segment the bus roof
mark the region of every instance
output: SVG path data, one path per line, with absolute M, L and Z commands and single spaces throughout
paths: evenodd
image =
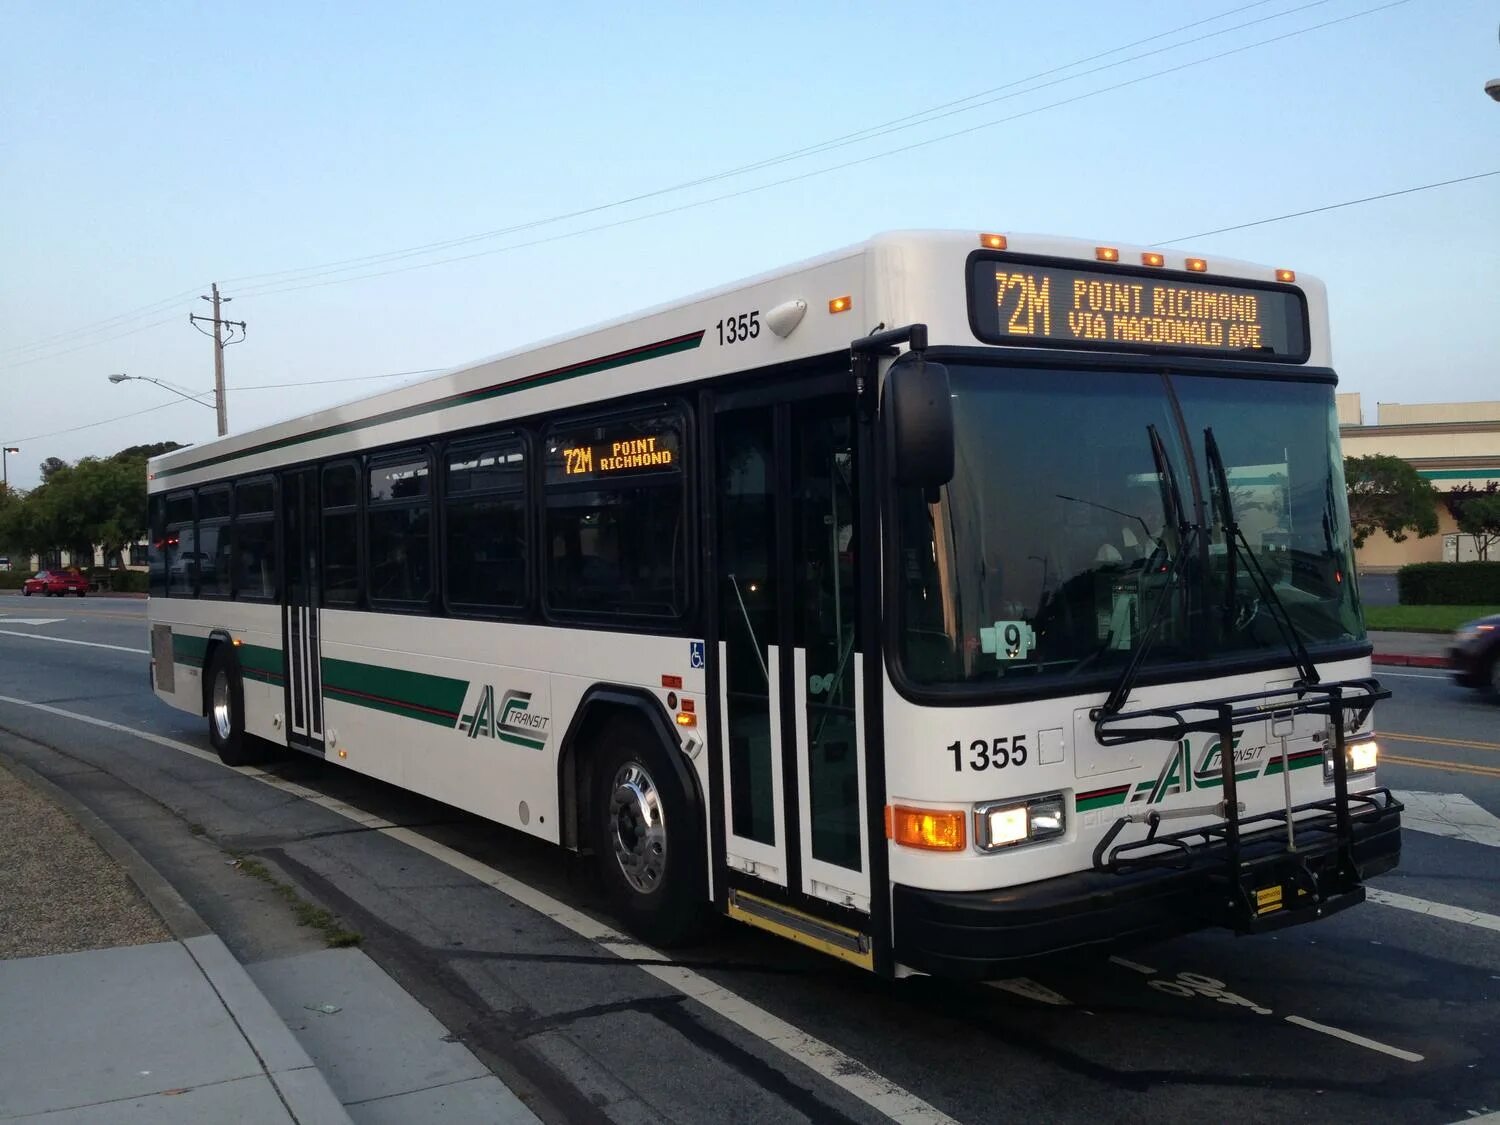
M 544 411 L 560 410 L 699 378 L 836 352 L 873 329 L 882 314 L 904 315 L 901 296 L 911 301 L 931 288 L 931 279 L 982 246 L 977 231 L 887 231 L 861 243 L 455 367 L 429 377 L 296 417 L 153 457 L 148 466 L 152 492 L 230 472 L 250 472 L 407 439 L 401 422 L 517 395 L 521 399 L 450 424 L 452 417 L 428 419 L 427 424 L 441 432 Z M 761 314 L 788 295 L 791 280 L 810 309 L 808 326 L 788 340 L 773 341 L 771 332 L 760 332 L 755 348 L 697 350 L 723 316 L 754 309 Z M 1180 269 L 1190 256 L 1183 251 L 1055 236 L 1004 232 L 1008 252 L 1093 263 L 1106 244 L 1122 262 L 1141 262 L 1143 254 L 1160 253 Z M 538 396 L 537 392 L 579 375 L 606 375 L 646 359 L 662 358 L 697 351 L 695 364 L 650 365 L 652 380 L 609 378 L 578 380 L 591 390 Z M 1297 284 L 1309 297 L 1314 343 L 1311 361 L 1326 363 L 1323 292 L 1320 282 L 1298 273 Z M 1276 282 L 1277 269 L 1210 255 L 1204 276 Z M 840 297 L 857 302 L 863 314 L 852 318 L 817 316 L 824 302 Z M 933 327 L 933 342 L 976 342 L 957 317 L 944 333 Z M 918 306 L 917 315 L 940 320 Z

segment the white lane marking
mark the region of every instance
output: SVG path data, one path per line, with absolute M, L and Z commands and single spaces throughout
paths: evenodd
M 1376 666 L 1380 669 L 1374 673 L 1377 679 L 1389 676 L 1400 678 L 1409 678 L 1451 683 L 1453 682 L 1451 676 L 1439 676 L 1406 672 L 1395 672 L 1389 671 L 1382 667 Z
M 1031 979 L 1022 977 L 987 982 L 990 987 L 1015 994 L 1024 998 L 1055 1006 L 1071 1006 L 1071 1001 L 1055 991 Z
M 47 625 L 61 622 L 66 619 L 58 618 L 14 617 L 7 615 L 0 615 L 5 618 L 5 624 L 27 625 L 36 626 Z
M 1433 793 L 1417 791 L 1402 791 L 1395 794 L 1405 806 L 1401 819 L 1403 828 L 1494 847 L 1500 847 L 1500 818 L 1462 794 Z
M 1455 922 L 1471 925 L 1500 933 L 1500 916 L 1466 908 L 1456 907 L 1370 886 L 1366 892 L 1368 900 L 1382 905 Z
M 1424 1061 L 1424 1056 L 1399 1048 L 1390 1046 L 1357 1034 L 1294 1015 L 1284 1017 L 1286 1022 L 1311 1030 L 1409 1062 L 1415 1063 Z
M 148 650 L 132 648 L 104 643 L 49 636 L 4 629 L 0 629 L 0 635 L 4 635 L 51 642 L 99 648 L 136 654 L 146 655 Z
M 395 839 L 498 890 L 584 938 L 590 940 L 707 1007 L 744 1030 L 797 1061 L 888 1118 L 904 1125 L 955 1125 L 959 1123 L 925 1101 L 842 1052 L 684 966 L 650 963 L 669 961 L 666 955 L 498 870 L 446 846 L 322 794 L 253 767 L 224 767 L 215 754 L 170 738 L 95 717 L 0 694 L 1 701 L 132 735 L 182 752 L 262 782 Z
M 1112 963 L 1145 975 L 1153 975 L 1158 971 L 1153 968 L 1116 956 L 1110 956 L 1108 960 Z

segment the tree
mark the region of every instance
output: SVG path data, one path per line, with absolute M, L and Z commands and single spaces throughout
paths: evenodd
M 53 456 L 47 458 L 39 464 L 39 472 L 43 483 L 49 482 L 55 474 L 68 468 L 68 463 L 60 458 Z
M 1452 490 L 1443 497 L 1445 505 L 1454 519 L 1460 532 L 1473 537 L 1479 559 L 1488 560 L 1491 546 L 1500 546 L 1500 483 L 1491 480 L 1483 491 L 1467 483 Z
M 1436 491 L 1409 463 L 1399 457 L 1376 454 L 1345 459 L 1345 473 L 1351 527 L 1354 547 L 1362 547 L 1368 538 L 1377 531 L 1381 531 L 1397 542 L 1405 541 L 1408 530 L 1426 538 L 1437 533 Z
M 149 458 L 186 447 L 174 441 L 166 441 L 154 443 L 130 446 L 113 455 L 109 460 L 116 461 L 136 461 L 143 462 Z

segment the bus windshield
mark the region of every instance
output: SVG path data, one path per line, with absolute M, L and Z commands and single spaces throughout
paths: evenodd
M 899 656 L 907 680 L 918 686 L 951 687 L 1027 683 L 1118 672 L 1150 635 L 1146 666 L 1291 656 L 1277 616 L 1282 609 L 1309 650 L 1362 641 L 1332 387 L 1322 383 L 1149 371 L 1029 369 L 950 364 L 956 431 L 955 475 L 932 503 L 918 490 L 903 490 L 897 503 Z M 1226 470 L 1230 504 L 1214 503 L 1205 455 L 1205 430 L 1212 429 Z M 1226 506 L 1245 541 L 1233 550 L 1223 525 Z

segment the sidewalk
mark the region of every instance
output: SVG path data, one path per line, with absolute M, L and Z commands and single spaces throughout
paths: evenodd
M 7 761 L 0 772 L 0 1044 L 0 1124 L 15 1125 L 145 1125 L 231 1121 L 295 1125 L 379 1125 L 410 1122 L 535 1124 L 538 1119 L 514 1093 L 376 963 L 359 949 L 333 949 L 259 962 L 247 970 L 185 900 L 123 839 L 77 800 L 17 762 Z
M 1388 631 L 1369 631 L 1369 637 L 1375 649 L 1372 659 L 1373 664 L 1436 668 L 1449 667 L 1448 650 L 1452 640 L 1448 633 L 1427 633 Z
M 226 946 L 125 842 L 89 813 L 63 795 L 29 771 L 14 766 L 0 771 L 0 936 L 0 1097 L 0 1121 L 76 1125 L 229 1121 L 345 1125 L 351 1120 L 312 1061 Z

